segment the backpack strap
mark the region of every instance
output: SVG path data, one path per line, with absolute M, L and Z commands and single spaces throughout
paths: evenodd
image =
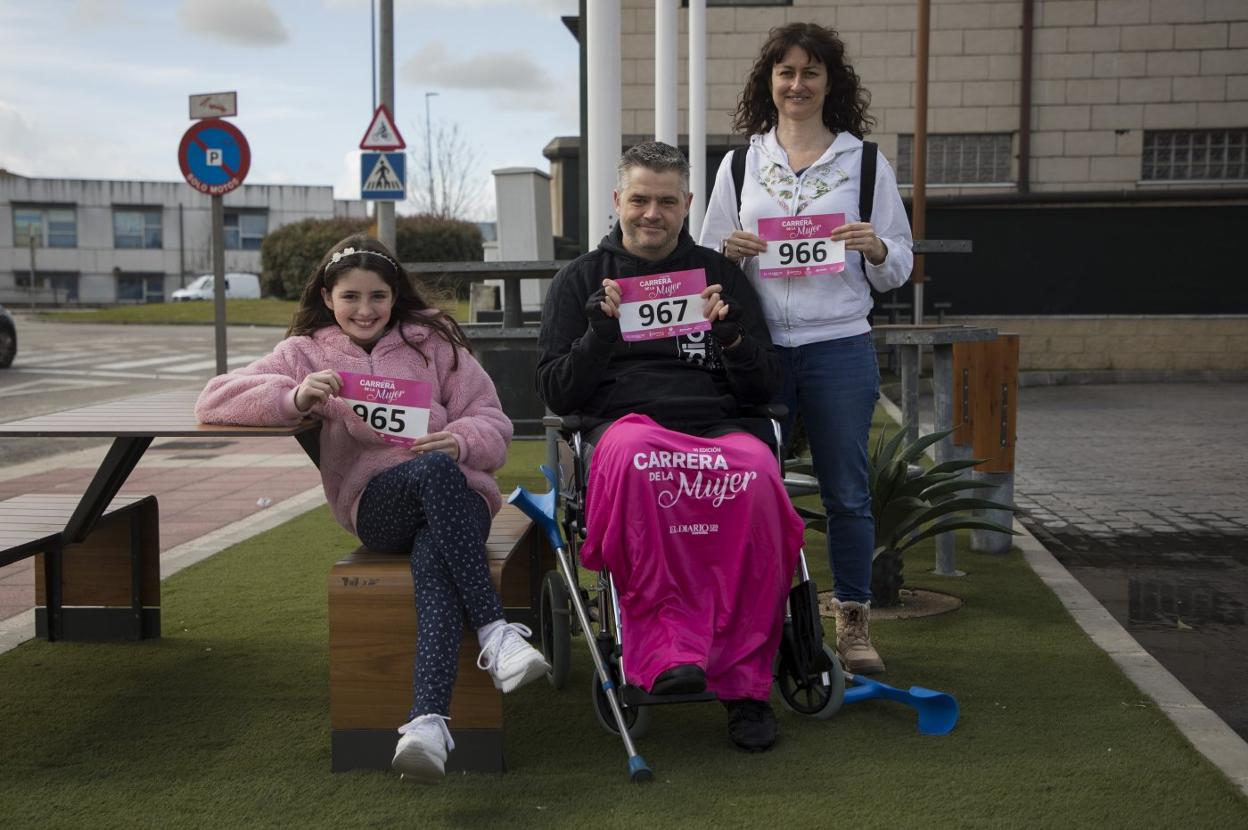
M 749 147 L 737 147 L 732 150 L 731 169 L 732 177 L 735 189 L 737 213 L 739 217 L 742 201 L 742 193 L 745 176 L 746 153 Z
M 873 208 L 874 194 L 878 153 L 878 143 L 864 140 L 860 162 L 859 221 L 869 222 Z M 867 263 L 865 255 L 860 253 L 862 269 L 865 275 Z
M 872 214 L 878 152 L 878 144 L 868 141 L 864 141 L 862 150 L 860 174 L 860 190 L 859 205 L 860 221 L 869 222 Z

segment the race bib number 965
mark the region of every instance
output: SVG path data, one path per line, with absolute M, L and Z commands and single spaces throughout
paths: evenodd
M 427 382 L 346 372 L 338 372 L 343 384 L 339 395 L 365 423 L 387 442 L 402 446 L 410 446 L 414 440 L 427 434 L 431 399 L 431 387 Z
M 678 336 L 695 332 L 709 330 L 710 324 L 703 315 L 701 293 L 707 286 L 704 268 L 683 271 L 618 279 L 621 291 L 620 324 L 623 340 L 636 341 Z
M 803 277 L 834 273 L 843 270 L 845 265 L 845 245 L 843 241 L 831 241 L 830 232 L 845 223 L 845 214 L 824 214 L 822 215 L 768 218 L 759 220 L 759 236 L 768 242 L 768 248 L 759 257 L 760 277 L 765 279 Z

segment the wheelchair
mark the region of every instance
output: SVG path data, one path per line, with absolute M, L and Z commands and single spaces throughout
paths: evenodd
M 597 671 L 592 678 L 592 701 L 598 722 L 608 732 L 619 736 L 621 723 L 626 731 L 625 746 L 648 731 L 654 706 L 716 700 L 714 692 L 653 695 L 628 681 L 623 656 L 627 645 L 622 641 L 618 595 L 610 572 L 582 573 L 578 551 L 586 535 L 585 499 L 591 450 L 584 438 L 591 428 L 606 423 L 598 419 L 547 415 L 542 424 L 559 432 L 559 469 L 556 483 L 556 516 L 569 556 L 563 559 L 563 569 L 546 572 L 541 583 L 539 621 L 540 646 L 550 666 L 547 679 L 556 690 L 567 686 L 573 637 L 582 635 L 599 656 L 594 662 L 608 669 L 615 694 L 612 702 Z M 780 648 L 773 665 L 774 682 L 784 706 L 794 713 L 820 720 L 832 717 L 843 704 L 847 682 L 835 650 L 823 641 L 816 588 L 810 577 L 803 551 L 799 554 L 795 585 L 788 596 Z M 750 409 L 742 420 L 751 432 L 771 446 L 783 474 L 780 421 L 788 411 L 782 406 L 772 405 Z M 785 484 L 791 496 L 818 491 L 812 479 L 791 473 Z M 612 703 L 618 705 L 621 717 L 617 718 Z

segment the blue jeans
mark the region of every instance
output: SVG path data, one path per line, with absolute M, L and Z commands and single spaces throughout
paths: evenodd
M 836 598 L 843 601 L 868 602 L 872 595 L 870 589 L 875 530 L 869 481 L 868 438 L 873 413 L 879 394 L 879 372 L 871 333 L 790 348 L 777 347 L 784 370 L 784 383 L 781 401 L 791 410 L 783 427 L 786 443 L 797 413 L 802 413 L 823 505 L 828 516 L 828 555 Z

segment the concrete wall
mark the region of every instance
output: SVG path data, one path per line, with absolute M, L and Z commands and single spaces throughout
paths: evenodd
M 1020 333 L 1020 371 L 1140 370 L 1163 371 L 1248 371 L 1248 316 L 1123 315 L 1119 316 L 972 316 L 947 318 L 947 322 L 996 327 L 999 331 Z
M 164 298 L 198 274 L 211 272 L 211 199 L 183 183 L 161 182 L 43 179 L 0 175 L 0 303 L 28 302 L 33 298 L 25 287 L 16 287 L 15 271 L 27 271 L 30 265 L 28 248 L 14 248 L 13 204 L 74 208 L 77 221 L 77 246 L 73 248 L 36 248 L 36 271 L 78 273 L 78 300 L 83 303 L 109 303 L 117 300 L 117 278 L 114 272 L 164 274 Z M 253 210 L 267 213 L 269 231 L 304 218 L 367 217 L 366 203 L 334 200 L 331 186 L 245 185 L 223 197 L 225 210 Z M 114 247 L 113 207 L 160 207 L 162 219 L 162 247 L 158 249 L 118 249 Z M 261 273 L 259 250 L 226 250 L 225 271 Z M 52 302 L 53 296 L 49 286 L 33 297 L 36 302 Z
M 1248 128 L 1248 0 L 1037 0 L 1034 37 L 1031 177 L 1034 190 L 1050 192 L 1174 187 L 1170 184 L 1140 183 L 1144 129 Z M 878 121 L 872 137 L 890 159 L 897 159 L 897 135 L 914 132 L 914 0 L 796 0 L 788 7 L 715 7 L 707 9 L 707 141 L 732 132 L 732 116 L 749 70 L 769 28 L 788 22 L 809 21 L 835 27 L 844 39 L 853 65 L 872 95 L 871 113 Z M 1022 3 L 1017 0 L 931 0 L 929 127 L 931 133 L 1014 133 L 1012 180 L 1017 181 Z M 653 134 L 654 16 L 652 0 L 622 0 L 623 134 Z M 678 124 L 687 125 L 686 74 L 681 64 Z M 682 62 L 687 55 L 687 11 L 681 8 L 679 48 Z M 955 194 L 992 185 L 928 189 L 932 195 Z

